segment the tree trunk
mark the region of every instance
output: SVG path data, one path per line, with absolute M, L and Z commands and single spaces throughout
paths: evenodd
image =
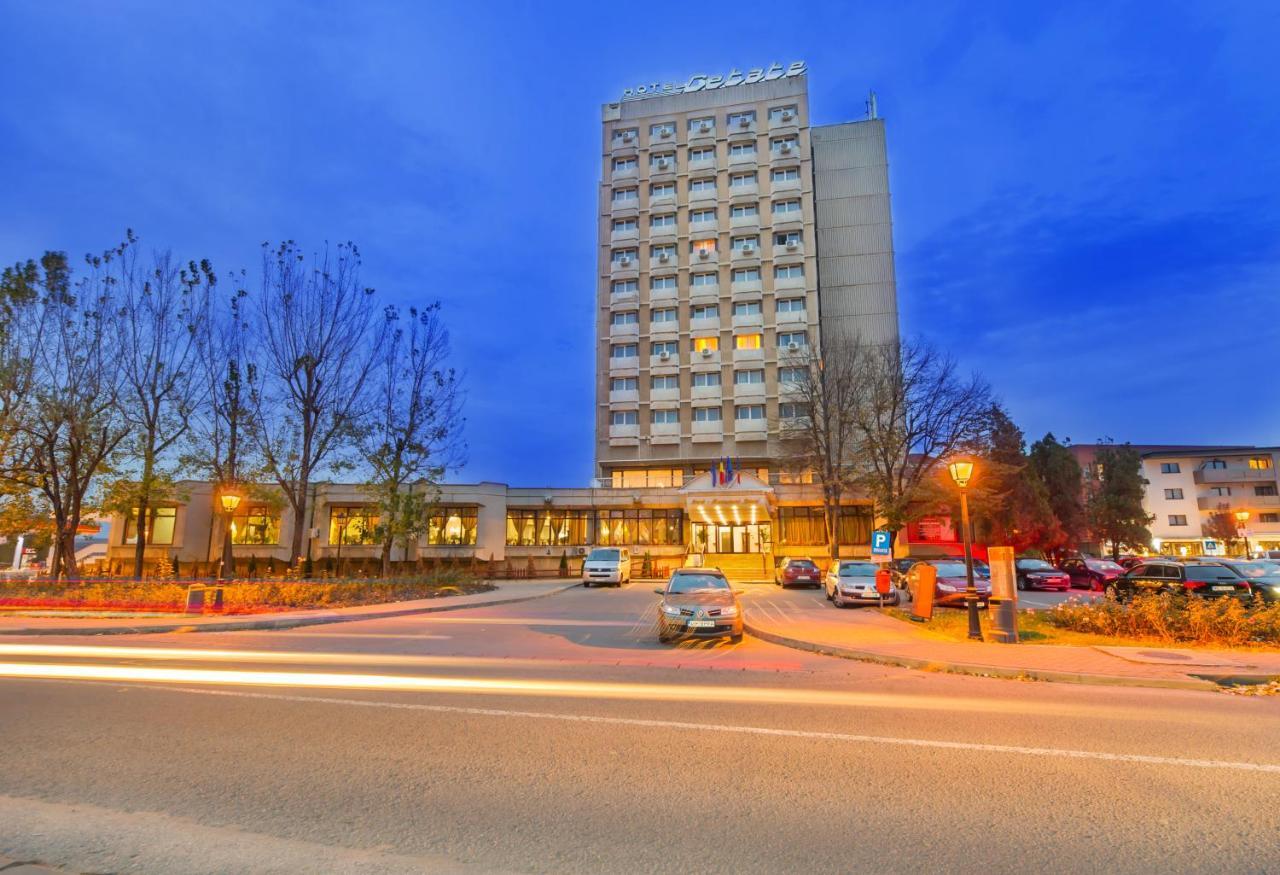
M 60 552 L 61 560 L 65 574 L 65 579 L 74 580 L 78 578 L 78 569 L 74 543 L 77 524 L 69 522 L 67 528 L 63 533 Z
M 382 545 L 381 556 L 381 575 L 384 580 L 390 577 L 390 571 L 391 555 L 393 544 L 393 538 L 387 538 Z
M 291 541 L 291 550 L 289 563 L 292 568 L 303 556 L 303 540 L 308 531 L 306 482 L 300 484 L 301 500 L 294 504 L 294 526 Z

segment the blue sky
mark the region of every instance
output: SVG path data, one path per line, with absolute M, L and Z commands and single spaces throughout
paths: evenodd
M 6 48 L 0 55 L 0 262 L 11 263 L 53 248 L 79 253 L 106 248 L 132 226 L 148 244 L 253 274 L 263 240 L 355 240 L 363 250 L 366 282 L 399 303 L 442 300 L 460 367 L 467 371 L 470 463 L 457 477 L 537 485 L 575 485 L 591 475 L 596 184 L 599 176 L 599 106 L 635 83 L 801 58 L 809 63 L 811 115 L 817 124 L 860 118 L 871 87 L 888 126 L 900 307 L 905 332 L 931 338 L 986 375 L 1031 439 L 1049 430 L 1082 443 L 1102 436 L 1137 442 L 1280 443 L 1276 382 L 1280 329 L 1280 3 L 705 3 L 703 19 L 676 5 L 344 3 L 45 3 L 0 1 Z

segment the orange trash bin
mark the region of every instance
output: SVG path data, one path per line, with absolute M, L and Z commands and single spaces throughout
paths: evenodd
M 912 619 L 923 622 L 931 619 L 932 615 L 936 588 L 936 568 L 930 564 L 920 563 L 911 570 L 916 575 L 917 583 L 916 587 L 912 594 Z

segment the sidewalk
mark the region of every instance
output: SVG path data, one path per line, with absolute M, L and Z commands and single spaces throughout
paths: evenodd
M 960 642 L 939 639 L 924 627 L 899 620 L 868 608 L 839 611 L 768 601 L 749 601 L 744 614 L 745 632 L 757 638 L 802 650 L 853 659 L 917 669 L 999 677 L 1087 684 L 1217 690 L 1219 681 L 1258 683 L 1280 678 L 1280 653 L 1169 648 L 1158 645 L 1147 647 L 1108 647 Z
M 193 616 L 179 614 L 138 617 L 109 617 L 7 616 L 0 613 L 0 635 L 72 635 L 129 634 L 173 632 L 213 632 L 294 628 L 304 626 L 385 618 L 507 604 L 545 597 L 579 585 L 579 580 L 558 579 L 542 581 L 509 580 L 496 585 L 496 589 L 482 593 L 342 608 L 278 612 L 264 614 L 230 615 L 213 614 Z

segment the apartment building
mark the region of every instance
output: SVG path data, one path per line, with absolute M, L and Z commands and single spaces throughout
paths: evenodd
M 1280 550 L 1280 478 L 1276 475 L 1280 460 L 1280 447 L 1228 446 L 1135 445 L 1142 459 L 1142 473 L 1147 482 L 1143 508 L 1154 518 L 1149 525 L 1155 551 L 1174 556 L 1222 554 L 1239 549 L 1240 542 L 1225 543 L 1212 535 L 1207 526 L 1214 514 L 1228 512 L 1247 537 L 1251 551 Z M 1098 447 L 1088 445 L 1072 447 L 1085 474 L 1086 484 L 1100 475 L 1094 457 Z
M 884 125 L 878 118 L 825 126 L 811 125 L 805 65 L 795 63 L 719 76 L 696 75 L 684 83 L 636 87 L 603 108 L 599 225 L 596 465 L 601 481 L 622 486 L 677 486 L 728 456 L 766 481 L 776 478 L 780 435 L 788 419 L 807 413 L 786 391 L 810 357 L 844 334 L 877 344 L 896 341 L 898 329 Z

